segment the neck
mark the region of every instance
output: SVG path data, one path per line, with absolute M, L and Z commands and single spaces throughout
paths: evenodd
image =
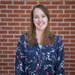
M 43 31 L 37 30 L 36 31 L 36 37 L 42 37 L 43 33 Z
M 38 43 L 40 43 L 42 39 L 43 31 L 37 30 L 36 31 L 36 38 L 38 39 Z

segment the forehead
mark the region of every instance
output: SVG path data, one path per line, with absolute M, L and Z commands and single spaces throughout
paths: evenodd
M 39 8 L 35 8 L 33 12 L 34 15 L 46 14 Z

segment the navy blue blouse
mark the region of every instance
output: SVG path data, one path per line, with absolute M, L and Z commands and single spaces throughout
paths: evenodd
M 19 38 L 18 45 L 16 50 L 16 54 L 15 67 L 15 75 L 65 75 L 64 70 L 64 46 L 62 41 L 58 36 L 54 35 L 54 37 L 56 41 L 53 45 L 47 46 L 42 45 L 41 48 L 38 44 L 37 42 L 37 45 L 33 46 L 30 46 L 25 40 L 26 35 L 24 33 L 22 36 L 21 34 L 20 40 Z

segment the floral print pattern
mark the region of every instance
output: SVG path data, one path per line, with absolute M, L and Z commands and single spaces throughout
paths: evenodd
M 56 41 L 53 45 L 47 46 L 41 45 L 43 46 L 38 45 L 38 42 L 37 45 L 33 46 L 30 46 L 25 40 L 25 38 L 28 36 L 24 34 L 22 35 L 21 35 L 20 39 L 19 39 L 16 51 L 15 67 L 15 75 L 65 75 L 64 70 L 64 46 L 62 41 L 58 36 L 54 35 L 54 37 Z

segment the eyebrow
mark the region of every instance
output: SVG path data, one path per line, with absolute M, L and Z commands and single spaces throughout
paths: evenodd
M 38 16 L 38 14 L 35 14 L 35 16 Z M 42 14 L 40 15 L 44 15 L 46 14 Z

